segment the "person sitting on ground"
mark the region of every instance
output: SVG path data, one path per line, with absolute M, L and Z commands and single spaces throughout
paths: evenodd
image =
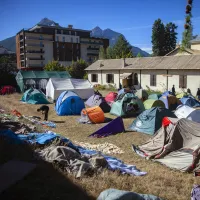
M 173 84 L 172 91 L 172 95 L 176 96 L 175 95 L 176 92 L 175 91 L 175 86 Z
M 200 100 L 200 88 L 198 88 L 196 96 L 197 96 L 198 100 Z
M 38 109 L 37 110 L 38 112 L 42 112 L 43 115 L 44 113 L 44 120 L 47 121 L 48 119 L 48 117 L 49 107 L 45 105 L 42 106 Z

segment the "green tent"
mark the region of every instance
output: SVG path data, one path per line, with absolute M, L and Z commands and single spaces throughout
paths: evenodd
M 188 97 L 188 93 L 184 92 L 178 94 L 177 93 L 176 98 L 180 99 L 184 97 Z
M 158 130 L 160 129 L 162 125 L 162 121 L 164 117 L 169 117 L 176 118 L 175 114 L 171 111 L 169 109 L 157 107 L 153 107 L 152 109 L 146 110 L 139 115 L 133 122 L 129 128 L 129 130 L 134 131 L 135 131 L 152 135 Z
M 159 94 L 153 93 L 155 94 L 150 94 L 148 97 L 148 99 L 152 99 L 157 100 L 163 95 Z
M 49 101 L 48 101 L 43 93 L 36 89 L 32 89 L 32 88 L 28 90 L 23 94 L 21 101 L 25 102 L 29 104 L 49 104 Z
M 142 101 L 136 96 L 132 93 L 123 93 L 118 97 L 117 101 L 113 103 L 111 109 L 110 114 L 114 114 L 113 115 L 125 117 L 134 116 L 138 114 L 139 114 L 145 110 Z
M 143 102 L 143 103 L 146 110 L 151 108 L 154 107 L 161 107 L 165 108 L 165 104 L 160 100 L 149 99 Z

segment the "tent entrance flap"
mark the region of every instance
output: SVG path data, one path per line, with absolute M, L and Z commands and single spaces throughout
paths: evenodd
M 132 73 L 124 73 L 120 75 L 120 79 L 124 79 L 131 78 L 130 75 L 131 77 Z

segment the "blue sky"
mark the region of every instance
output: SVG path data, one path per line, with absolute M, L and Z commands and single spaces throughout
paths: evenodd
M 185 8 L 187 0 L 98 0 L 100 1 L 92 0 L 30 0 L 0 0 L 0 21 L 1 25 L 0 32 L 0 40 L 1 40 L 14 35 L 23 28 L 27 28 L 31 27 L 37 23 L 43 18 L 46 17 L 57 22 L 62 26 L 66 26 L 69 24 L 73 24 L 75 28 L 87 29 L 89 30 L 97 26 L 101 27 L 103 29 L 109 28 L 122 33 L 132 45 L 137 46 L 147 51 L 151 51 L 151 29 L 154 21 L 160 17 L 164 23 L 172 21 L 178 25 L 178 32 L 179 34 L 178 39 L 180 42 L 184 24 Z M 194 0 L 193 13 L 194 34 L 200 34 L 200 0 Z

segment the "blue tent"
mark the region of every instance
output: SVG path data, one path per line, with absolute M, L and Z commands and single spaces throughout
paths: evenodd
M 185 105 L 186 105 L 190 107 L 200 107 L 200 102 L 198 101 L 194 98 L 189 97 L 189 98 L 184 97 L 180 99 L 180 100 L 184 106 Z
M 61 116 L 68 115 L 80 115 L 81 112 L 83 108 L 85 108 L 84 102 L 83 101 L 78 95 L 71 91 L 66 91 L 62 93 L 61 93 L 56 102 L 55 110 L 56 110 L 57 115 Z
M 165 91 L 162 95 L 168 96 L 166 95 L 172 95 L 172 92 L 168 91 Z
M 162 103 L 164 103 L 166 108 L 171 110 L 175 110 L 177 107 L 177 106 L 181 104 L 180 100 L 175 97 L 176 96 L 170 95 L 163 95 L 158 99 L 164 102 Z

